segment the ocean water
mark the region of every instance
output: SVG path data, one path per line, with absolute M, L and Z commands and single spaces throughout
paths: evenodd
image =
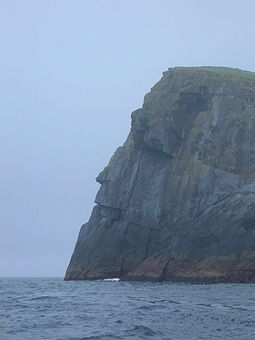
M 6 279 L 0 279 L 0 340 L 34 340 L 41 339 L 58 340 L 109 339 L 182 339 L 255 339 L 255 285 L 237 285 L 233 284 L 203 285 L 178 284 L 174 283 L 144 283 L 108 281 L 89 281 L 65 282 L 61 279 Z

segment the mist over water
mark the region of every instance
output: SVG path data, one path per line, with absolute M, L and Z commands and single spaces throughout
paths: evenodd
M 254 285 L 241 285 L 225 284 L 213 285 L 199 285 L 160 283 L 144 283 L 108 281 L 71 281 L 65 282 L 61 279 L 0 279 L 0 316 L 1 340 L 33 340 L 37 339 L 58 340 L 113 339 L 195 339 L 253 339 L 255 335 L 255 306 Z

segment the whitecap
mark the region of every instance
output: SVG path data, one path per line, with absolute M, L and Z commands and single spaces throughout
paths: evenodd
M 117 282 L 121 279 L 117 278 L 106 278 L 108 279 L 104 279 L 104 281 L 108 281 Z

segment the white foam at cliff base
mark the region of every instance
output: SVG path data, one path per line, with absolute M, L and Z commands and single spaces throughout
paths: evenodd
M 117 278 L 107 278 L 109 279 L 104 279 L 104 281 L 108 281 L 117 282 L 121 279 Z

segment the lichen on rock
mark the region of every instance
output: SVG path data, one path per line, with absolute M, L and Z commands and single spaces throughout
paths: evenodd
M 203 67 L 199 68 L 179 68 L 169 69 L 145 97 L 143 107 L 133 112 L 131 130 L 127 140 L 122 147 L 117 149 L 106 168 L 98 175 L 97 180 L 101 185 L 95 200 L 96 204 L 89 220 L 81 229 L 76 246 L 65 276 L 65 280 L 91 279 L 119 277 L 123 280 L 187 281 L 194 282 L 255 282 L 255 73 L 226 68 Z

